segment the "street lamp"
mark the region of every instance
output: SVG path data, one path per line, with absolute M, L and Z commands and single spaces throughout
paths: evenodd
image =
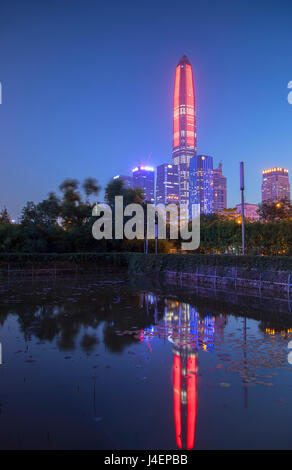
M 244 217 L 244 162 L 240 162 L 240 180 L 241 200 L 241 209 L 242 229 L 242 255 L 245 255 L 245 236 Z

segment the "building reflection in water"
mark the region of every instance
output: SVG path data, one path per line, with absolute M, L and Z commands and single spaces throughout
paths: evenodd
M 158 320 L 157 298 L 151 294 L 143 294 L 142 302 L 146 304 L 147 310 L 151 307 L 154 308 L 154 312 L 155 324 L 147 329 L 141 330 L 140 336 L 140 340 L 148 343 L 155 336 L 165 336 L 173 345 L 173 405 L 176 441 L 178 449 L 193 449 L 195 441 L 196 420 L 197 412 L 197 376 L 198 372 L 197 355 L 197 351 L 201 349 L 206 351 L 210 351 L 214 348 L 215 334 L 217 339 L 223 339 L 224 335 L 224 329 L 227 323 L 227 319 L 225 315 L 213 316 L 212 314 L 200 315 L 197 309 L 189 304 L 165 299 L 164 304 L 164 314 L 162 319 Z

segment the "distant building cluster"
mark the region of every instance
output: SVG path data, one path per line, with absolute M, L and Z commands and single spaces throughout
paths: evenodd
M 227 207 L 227 180 L 223 173 L 222 161 L 216 169 L 211 155 L 197 154 L 197 141 L 194 81 L 192 67 L 187 57 L 183 56 L 176 67 L 173 100 L 173 125 L 172 148 L 172 163 L 163 163 L 157 167 L 155 180 L 155 168 L 141 164 L 132 170 L 132 176 L 118 175 L 113 178 L 123 180 L 125 187 L 139 187 L 143 190 L 146 202 L 150 203 L 177 204 L 184 204 L 190 206 L 197 203 L 200 207 L 200 214 L 208 214 L 224 212 Z M 272 203 L 284 199 L 290 199 L 290 187 L 287 169 L 277 168 L 263 170 L 262 193 L 262 202 Z M 258 205 L 245 203 L 245 217 L 252 221 L 258 220 Z M 235 207 L 240 215 L 241 205 L 239 204 Z

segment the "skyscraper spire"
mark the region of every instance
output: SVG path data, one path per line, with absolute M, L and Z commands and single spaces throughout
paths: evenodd
M 173 103 L 173 164 L 178 165 L 180 185 L 180 204 L 188 204 L 189 198 L 189 160 L 195 155 L 197 150 L 196 133 L 195 101 L 194 84 L 192 67 L 188 58 L 184 55 L 180 60 L 176 68 Z

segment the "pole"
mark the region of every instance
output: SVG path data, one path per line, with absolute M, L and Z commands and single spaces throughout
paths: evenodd
M 241 206 L 242 232 L 242 255 L 245 255 L 245 227 L 244 208 L 244 162 L 240 162 L 240 180 L 241 200 Z
M 155 216 L 155 254 L 157 254 L 157 250 L 158 238 L 158 218 L 156 213 Z
M 248 368 L 247 365 L 247 355 L 246 351 L 247 341 L 246 337 L 247 335 L 247 320 L 245 315 L 244 320 L 244 348 L 243 353 L 244 369 L 247 375 Z M 244 397 L 244 408 L 247 408 L 248 406 L 248 396 L 247 383 L 244 377 L 243 381 Z
M 146 254 L 148 254 L 148 221 L 147 219 L 146 226 Z
M 147 254 L 148 254 L 148 223 L 147 214 L 145 219 L 145 215 L 144 218 L 144 228 L 145 232 L 144 241 L 144 253 Z

